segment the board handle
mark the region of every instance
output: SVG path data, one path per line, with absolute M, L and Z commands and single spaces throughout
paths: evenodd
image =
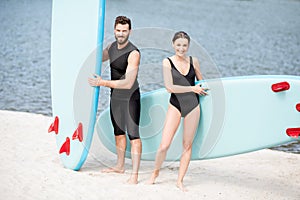
M 298 138 L 300 135 L 300 128 L 288 128 L 286 131 L 287 135 L 294 138 Z
M 273 92 L 280 92 L 285 91 L 290 89 L 290 85 L 289 83 L 285 81 L 286 82 L 281 82 L 273 84 L 272 87 L 271 86 Z
M 296 109 L 299 113 L 300 111 L 300 104 L 299 102 L 296 106 Z

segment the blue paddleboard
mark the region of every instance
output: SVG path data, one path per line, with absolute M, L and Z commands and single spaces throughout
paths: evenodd
M 55 119 L 48 132 L 54 131 L 56 134 L 56 138 L 58 150 L 63 165 L 67 168 L 75 170 L 79 170 L 85 161 L 92 141 L 98 105 L 99 88 L 93 88 L 89 86 L 87 80 L 90 75 L 94 73 L 100 74 L 102 61 L 102 50 L 104 30 L 105 4 L 105 0 L 74 1 L 72 0 L 53 0 L 52 17 L 51 52 L 51 81 L 52 103 L 53 115 Z
M 288 135 L 292 133 L 295 137 L 299 137 L 300 121 L 300 76 L 275 76 L 247 76 L 207 80 L 199 83 L 210 89 L 207 96 L 200 97 L 201 117 L 194 141 L 192 152 L 192 159 L 195 160 L 215 158 L 234 155 L 271 147 L 296 140 Z M 162 131 L 169 102 L 170 94 L 163 88 L 142 95 L 141 102 L 141 110 L 140 133 L 142 141 L 142 159 L 147 160 L 154 160 L 158 148 L 162 137 Z M 97 122 L 96 127 L 98 135 L 104 146 L 112 152 L 116 152 L 113 130 L 110 120 L 110 113 L 108 108 L 100 116 Z M 182 144 L 183 124 L 182 121 L 179 127 L 168 152 L 166 160 L 174 161 L 179 160 L 182 153 Z M 130 157 L 130 145 L 128 145 L 126 151 L 126 157 Z

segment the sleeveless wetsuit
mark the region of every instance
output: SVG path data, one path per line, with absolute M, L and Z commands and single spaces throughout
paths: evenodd
M 135 81 L 131 89 L 115 89 L 111 88 L 110 110 L 111 118 L 112 123 L 114 128 L 114 135 L 124 135 L 127 130 L 127 132 L 130 140 L 136 139 L 140 139 L 139 132 L 140 110 L 140 94 L 139 85 L 136 77 Z M 130 41 L 124 48 L 120 49 L 117 48 L 117 42 L 113 42 L 108 50 L 110 62 L 111 76 L 111 80 L 119 80 L 125 78 L 126 71 L 128 64 L 128 58 L 130 53 L 135 50 L 139 51 Z
M 184 117 L 189 113 L 196 107 L 199 106 L 199 95 L 193 92 L 188 92 L 186 93 L 171 93 L 170 102 L 171 105 L 178 109 L 181 114 L 182 117 Z M 174 85 L 187 86 L 194 86 L 195 84 L 195 76 L 196 78 L 195 70 L 193 64 L 192 57 L 190 57 L 190 68 L 188 74 L 186 75 L 181 74 L 177 69 L 170 58 L 168 58 L 169 61 L 171 65 L 171 71 Z

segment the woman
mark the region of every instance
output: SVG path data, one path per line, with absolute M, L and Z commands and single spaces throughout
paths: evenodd
M 190 42 L 190 38 L 187 33 L 180 31 L 175 34 L 172 41 L 175 55 L 172 56 L 163 60 L 163 71 L 165 86 L 168 92 L 171 93 L 170 102 L 166 116 L 161 143 L 156 155 L 155 168 L 150 179 L 150 184 L 154 184 L 156 178 L 158 177 L 161 166 L 166 157 L 167 151 L 170 146 L 175 133 L 180 123 L 181 117 L 184 117 L 183 149 L 182 156 L 181 156 L 179 172 L 176 186 L 183 191 L 187 191 L 186 190 L 183 184 L 183 179 L 186 173 L 190 161 L 194 136 L 199 122 L 200 116 L 199 95 L 207 95 L 204 88 L 201 88 L 200 85 L 195 85 L 195 78 L 202 81 L 202 76 L 198 59 L 187 55 Z

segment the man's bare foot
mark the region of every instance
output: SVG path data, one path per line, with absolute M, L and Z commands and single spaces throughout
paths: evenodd
M 104 169 L 101 171 L 104 173 L 124 173 L 125 172 L 124 168 L 120 167 L 122 168 L 118 167 L 114 167 L 110 168 Z
M 146 183 L 149 184 L 154 184 L 156 179 L 157 178 L 159 174 L 159 170 L 155 170 L 155 172 L 154 170 L 150 178 L 150 180 Z
M 184 187 L 184 186 L 182 182 L 177 182 L 176 186 L 182 191 L 185 192 L 189 191 Z
M 136 174 L 131 174 L 130 178 L 127 180 L 127 184 L 133 184 L 131 185 L 138 184 L 138 175 Z

